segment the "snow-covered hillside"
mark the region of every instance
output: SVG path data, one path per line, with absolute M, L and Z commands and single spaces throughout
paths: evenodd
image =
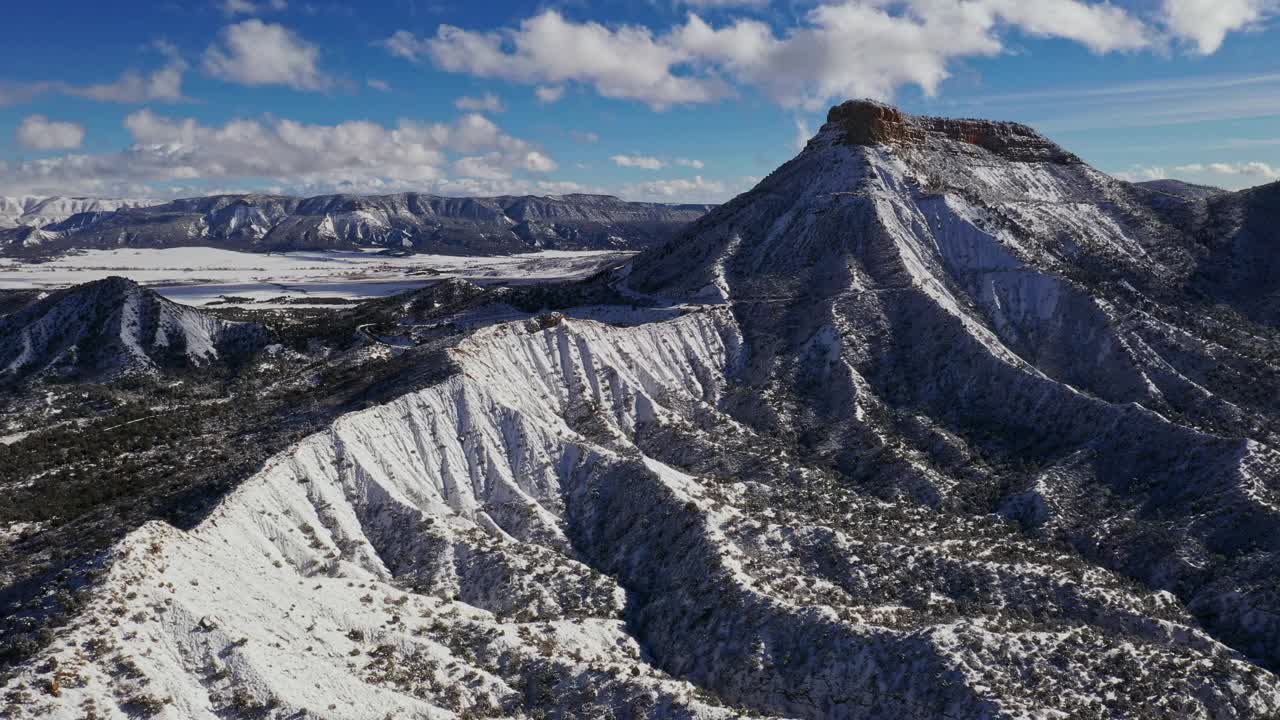
M 141 208 L 161 204 L 162 200 L 105 198 L 18 196 L 14 197 L 0 196 L 0 228 L 29 227 L 38 227 L 67 220 L 74 215 L 85 213 L 95 214 L 108 213 L 125 208 Z
M 113 553 L 111 570 L 80 619 L 5 689 L 28 692 L 15 717 L 78 717 L 90 706 L 102 717 L 216 718 L 228 714 L 332 718 L 541 716 L 735 717 L 757 713 L 801 717 L 1044 717 L 1117 711 L 1251 717 L 1280 708 L 1280 684 L 1202 633 L 1167 594 L 1135 591 L 1117 577 L 1026 543 L 995 523 L 944 518 L 859 497 L 715 409 L 731 389 L 723 378 L 744 351 L 731 314 L 720 308 L 634 328 L 612 328 L 588 321 L 505 324 L 480 332 L 453 351 L 461 371 L 447 381 L 380 407 L 350 415 L 272 460 L 191 533 L 153 522 L 132 533 Z M 721 461 L 736 464 L 739 475 L 700 472 Z
M 50 372 L 81 377 L 109 377 L 135 373 L 154 373 L 161 367 L 196 367 L 217 361 L 222 353 L 247 352 L 262 344 L 266 334 L 257 326 L 222 321 L 195 309 L 173 303 L 125 278 L 111 277 L 55 293 L 0 320 L 0 381 L 11 382 Z

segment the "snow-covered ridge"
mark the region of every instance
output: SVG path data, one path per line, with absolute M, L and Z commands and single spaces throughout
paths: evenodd
M 89 377 L 108 378 L 128 374 L 156 374 L 161 367 L 197 367 L 217 361 L 223 352 L 247 352 L 263 344 L 266 335 L 259 326 L 220 320 L 193 308 L 176 304 L 122 277 L 111 277 L 52 294 L 0 320 L 0 381 L 17 381 L 50 372 Z
M 0 229 L 23 226 L 39 227 L 64 221 L 73 216 L 82 213 L 106 213 L 125 208 L 139 208 L 162 204 L 164 200 L 148 199 L 99 198 L 51 196 L 0 196 Z
M 14 717 L 79 717 L 87 705 L 102 717 L 214 718 L 230 714 L 328 718 L 602 716 L 725 718 L 760 714 L 793 717 L 1051 717 L 1121 707 L 1248 717 L 1280 708 L 1280 685 L 1198 631 L 1167 594 L 1136 594 L 1108 573 L 1069 564 L 996 528 L 909 511 L 889 518 L 880 502 L 859 500 L 718 410 L 734 391 L 729 378 L 746 350 L 731 312 L 723 307 L 628 329 L 559 318 L 494 326 L 467 339 L 453 351 L 460 372 L 439 384 L 344 418 L 274 458 L 190 533 L 150 522 L 118 545 L 111 570 L 80 619 L 3 689 L 26 694 Z M 1159 688 L 1152 696 L 1110 686 L 1115 662 Z M 1213 661 L 1223 680 L 1208 679 L 1196 667 Z M 815 491 L 832 493 L 813 505 L 802 496 Z M 719 462 L 740 470 L 715 476 Z M 999 621 L 1006 609 L 1025 620 Z

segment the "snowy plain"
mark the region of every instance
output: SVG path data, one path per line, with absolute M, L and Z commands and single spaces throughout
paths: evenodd
M 250 253 L 205 247 L 186 248 L 90 250 L 39 263 L 0 257 L 0 289 L 58 289 L 118 274 L 152 288 L 172 300 L 193 306 L 222 301 L 229 296 L 254 303 L 286 297 L 296 302 L 308 297 L 365 298 L 386 296 L 419 287 L 439 279 L 454 277 L 480 282 L 513 282 L 579 278 L 629 257 L 634 253 L 607 251 L 550 251 L 508 256 L 481 256 L 414 255 L 401 257 L 382 255 L 375 251 L 309 251 L 282 253 Z

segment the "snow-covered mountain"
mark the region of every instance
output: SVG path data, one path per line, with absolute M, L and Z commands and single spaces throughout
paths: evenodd
M 74 215 L 86 213 L 92 214 L 112 212 L 124 208 L 137 208 L 160 204 L 162 200 L 138 199 L 66 197 L 58 196 L 49 197 L 33 196 L 0 196 L 0 228 L 29 227 L 38 227 L 63 221 Z
M 710 206 L 626 202 L 610 196 L 580 194 L 546 197 L 451 198 L 411 193 L 380 196 L 330 195 L 307 198 L 259 195 L 225 195 L 178 200 L 150 206 L 120 207 L 111 212 L 91 208 L 55 222 L 31 223 L 0 233 L 0 252 L 11 255 L 42 254 L 71 248 L 212 246 L 250 250 L 271 250 L 375 247 L 461 254 L 495 254 L 547 249 L 623 249 L 647 247 L 665 240 L 684 225 L 705 213 Z
M 174 303 L 124 278 L 112 277 L 57 292 L 0 319 L 0 382 L 13 382 L 48 373 L 65 376 L 100 378 L 140 373 L 153 374 L 161 368 L 200 367 L 217 361 L 227 355 L 248 352 L 261 345 L 266 333 L 256 325 L 223 321 L 190 307 Z
M 1173 193 L 1115 182 L 1023 125 L 913 117 L 877 103 L 839 105 L 803 152 L 749 191 L 613 273 L 562 288 L 486 288 L 458 281 L 352 310 L 369 355 L 419 361 L 406 338 L 445 342 L 448 372 L 391 401 L 346 414 L 277 454 L 189 529 L 156 520 L 136 527 L 99 559 L 104 575 L 77 599 L 77 615 L 12 672 L 1 688 L 15 717 L 269 717 L 980 718 L 1269 717 L 1280 713 L 1280 597 L 1275 593 L 1280 541 L 1279 354 L 1266 261 L 1271 190 L 1226 196 Z

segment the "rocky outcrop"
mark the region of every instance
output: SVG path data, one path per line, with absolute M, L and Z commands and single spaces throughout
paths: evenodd
M 1049 162 L 1059 164 L 1079 164 L 1079 158 L 1067 152 L 1030 127 L 1015 123 L 913 116 L 891 106 L 868 100 L 851 100 L 830 109 L 826 122 L 841 128 L 845 142 L 855 145 L 887 144 L 908 147 L 924 145 L 944 139 L 978 147 L 1011 161 L 1026 162 Z

